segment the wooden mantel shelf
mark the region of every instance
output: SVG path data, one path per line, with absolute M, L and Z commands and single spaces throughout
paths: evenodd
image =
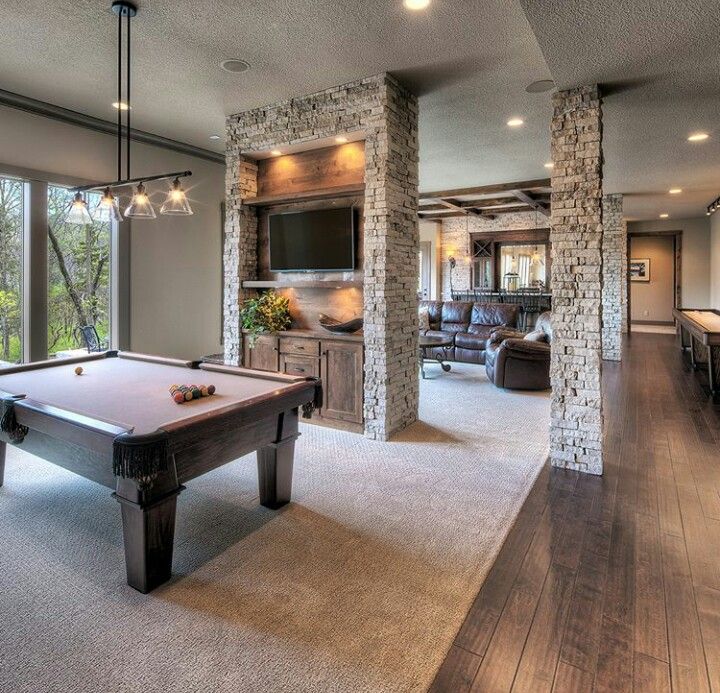
M 249 280 L 242 282 L 242 288 L 266 289 L 269 288 L 298 288 L 329 289 L 362 288 L 364 282 L 352 280 L 329 280 L 325 281 L 319 280 L 300 280 L 286 281 L 264 280 Z
M 348 197 L 364 193 L 365 188 L 364 183 L 352 185 L 331 187 L 320 190 L 305 191 L 285 194 L 281 195 L 261 196 L 250 198 L 243 198 L 242 204 L 248 206 L 260 207 L 287 204 L 297 202 L 322 200 L 340 197 Z

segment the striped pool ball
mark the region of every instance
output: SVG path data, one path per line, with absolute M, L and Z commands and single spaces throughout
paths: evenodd
M 188 390 L 184 392 L 184 397 L 186 401 L 189 401 L 193 399 L 193 395 L 192 391 L 188 389 Z

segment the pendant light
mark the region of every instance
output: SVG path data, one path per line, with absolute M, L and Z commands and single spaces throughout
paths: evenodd
M 88 225 L 93 223 L 93 219 L 89 212 L 87 204 L 81 192 L 77 192 L 75 195 L 65 219 L 65 222 L 69 224 L 84 225 Z
M 110 188 L 106 187 L 103 194 L 94 211 L 94 219 L 98 221 L 107 223 L 113 221 L 121 222 L 123 219 L 120 213 L 117 199 L 112 193 Z
M 117 97 L 115 103 L 118 110 L 117 121 L 117 180 L 78 187 L 73 190 L 76 194 L 64 221 L 74 224 L 91 224 L 95 220 L 104 222 L 123 221 L 119 208 L 119 201 L 112 192 L 113 188 L 128 187 L 137 184 L 130 203 L 125 210 L 124 217 L 130 219 L 155 219 L 156 215 L 145 188 L 146 182 L 174 179 L 172 189 L 161 209 L 161 214 L 178 215 L 189 215 L 193 213 L 180 182 L 181 178 L 191 176 L 192 171 L 184 171 L 132 178 L 130 176 L 131 134 L 130 122 L 131 118 L 130 84 L 131 70 L 131 20 L 138 14 L 138 8 L 129 0 L 114 0 L 111 6 L 112 12 L 118 17 L 117 70 Z M 103 191 L 102 198 L 94 210 L 94 217 L 90 215 L 82 193 L 90 191 Z M 123 44 L 125 48 L 125 65 L 123 65 Z M 125 156 L 123 177 L 123 149 Z
M 168 193 L 167 197 L 160 209 L 160 213 L 164 215 L 173 215 L 177 216 L 192 215 L 193 213 L 184 190 L 183 189 L 180 180 L 177 178 L 173 181 L 172 188 Z
M 129 205 L 125 211 L 125 217 L 132 219 L 155 219 L 156 215 L 142 182 L 137 185 L 137 187 Z

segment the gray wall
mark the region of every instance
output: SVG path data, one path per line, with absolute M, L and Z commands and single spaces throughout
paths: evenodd
M 194 211 L 191 217 L 160 217 L 153 221 L 136 221 L 132 223 L 130 270 L 130 341 L 132 350 L 181 357 L 192 357 L 220 351 L 221 311 L 221 231 L 220 204 L 224 197 L 224 165 L 218 164 L 149 145 L 133 143 L 132 158 L 132 175 L 149 175 L 188 169 L 193 170 L 193 176 L 184 182 Z M 116 176 L 116 145 L 113 137 L 7 107 L 0 107 L 0 175 L 5 167 L 20 167 L 48 173 L 51 183 L 53 174 L 91 180 L 113 180 Z M 160 191 L 152 200 L 160 204 L 164 196 Z M 162 190 L 166 183 L 154 185 L 153 189 Z
M 628 222 L 628 233 L 651 233 L 659 231 L 683 230 L 682 244 L 682 303 L 684 307 L 707 307 L 710 303 L 711 268 L 710 263 L 710 222 L 707 216 L 697 218 L 683 219 L 670 219 L 632 222 Z
M 672 236 L 649 236 L 633 237 L 630 244 L 630 259 L 650 259 L 650 281 L 646 282 L 635 281 L 630 283 L 631 295 L 631 321 L 672 323 L 673 319 L 672 310 L 674 306 L 674 244 Z

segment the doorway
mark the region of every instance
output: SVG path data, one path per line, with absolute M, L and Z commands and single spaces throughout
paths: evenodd
M 681 273 L 682 231 L 669 231 L 668 232 L 634 233 L 628 234 L 628 286 L 627 317 L 630 331 L 672 331 L 674 324 L 673 309 L 681 306 Z

